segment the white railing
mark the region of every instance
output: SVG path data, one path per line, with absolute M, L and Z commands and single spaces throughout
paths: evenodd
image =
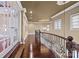
M 35 31 L 35 40 L 37 43 L 35 44 L 38 44 L 38 47 L 41 47 L 40 45 L 43 44 L 44 45 L 53 52 L 54 52 L 55 56 L 55 57 L 66 58 L 79 58 L 79 44 L 76 43 L 72 41 L 73 39 L 73 37 L 72 36 L 68 36 L 67 38 L 54 34 L 43 32 L 39 31 L 41 30 L 36 30 L 38 31 Z M 40 49 L 42 48 L 38 48 Z
M 46 33 L 41 32 L 40 36 L 41 38 L 41 43 L 43 44 L 48 48 L 56 53 L 56 57 L 63 57 L 67 57 L 67 51 L 66 46 L 66 42 L 65 38 L 56 36 L 57 35 L 50 35 Z M 57 56 L 57 55 L 58 55 L 59 56 Z

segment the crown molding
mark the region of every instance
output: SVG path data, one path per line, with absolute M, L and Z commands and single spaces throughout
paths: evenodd
M 22 9 L 23 8 L 21 2 L 20 1 L 16 1 L 20 9 Z
M 59 15 L 72 9 L 78 6 L 79 6 L 79 2 L 78 2 L 74 4 L 60 12 L 50 18 L 53 18 Z

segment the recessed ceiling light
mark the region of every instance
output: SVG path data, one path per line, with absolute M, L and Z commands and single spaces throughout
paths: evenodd
M 32 14 L 32 11 L 30 11 L 30 14 Z
M 49 21 L 48 19 L 41 19 L 43 20 L 38 20 L 42 22 Z

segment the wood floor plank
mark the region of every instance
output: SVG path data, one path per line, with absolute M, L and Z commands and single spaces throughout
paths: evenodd
M 20 47 L 18 51 L 15 56 L 15 58 L 20 58 L 22 54 L 24 47 L 24 45 L 20 45 Z

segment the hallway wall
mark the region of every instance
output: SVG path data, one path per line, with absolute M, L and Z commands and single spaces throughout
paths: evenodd
M 70 29 L 70 16 L 74 14 L 79 13 L 79 6 L 78 6 L 74 8 L 66 12 L 65 11 L 65 15 L 64 17 L 64 13 L 57 16 L 53 18 L 52 19 L 52 23 L 51 21 L 52 26 L 51 24 L 52 30 L 51 32 L 57 34 L 61 36 L 68 37 L 69 36 L 73 36 L 74 37 L 74 41 L 78 43 L 79 43 L 79 27 L 76 31 L 76 29 L 72 30 L 74 29 Z M 62 26 L 61 30 L 55 30 L 54 27 L 54 21 L 57 19 L 62 19 Z
M 23 20 L 23 36 L 24 42 L 27 37 L 28 35 L 28 20 L 26 15 L 24 13 Z
M 46 32 L 44 31 L 49 32 L 50 32 L 50 22 L 29 22 L 29 27 L 28 31 L 29 29 L 29 34 L 34 34 L 35 32 L 35 30 L 40 30 Z M 48 28 L 48 29 L 47 30 L 47 28 Z M 46 29 L 46 30 L 45 31 L 45 29 Z

